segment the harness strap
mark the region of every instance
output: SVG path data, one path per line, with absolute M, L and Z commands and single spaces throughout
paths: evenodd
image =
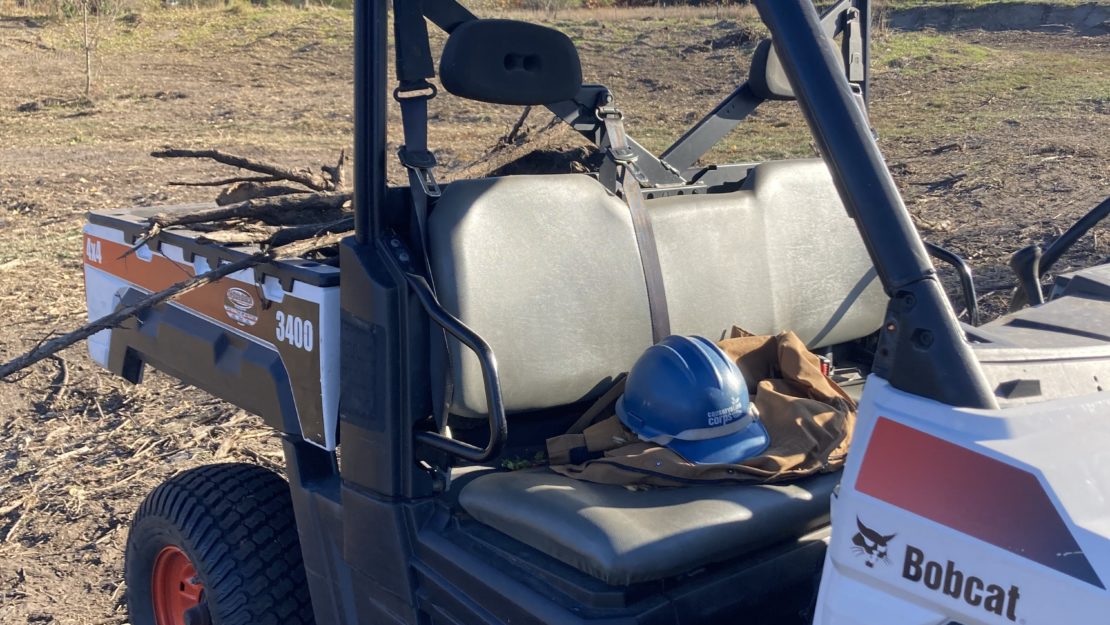
M 421 1 L 417 0 L 393 0 L 394 16 L 394 29 L 396 60 L 396 72 L 399 82 L 403 85 L 421 82 L 434 76 L 434 64 L 429 43 L 427 27 Z
M 662 273 L 654 234 L 650 219 L 646 211 L 641 185 L 646 179 L 635 165 L 636 157 L 629 145 L 622 121 L 624 115 L 610 103 L 598 108 L 598 116 L 604 125 L 609 144 L 607 156 L 616 164 L 617 181 L 630 213 L 646 285 L 653 336 L 653 342 L 657 343 L 670 334 L 670 322 Z
M 407 171 L 419 251 L 424 260 L 424 273 L 430 286 L 435 289 L 427 246 L 427 219 L 432 204 L 442 193 L 433 173 L 437 163 L 435 156 L 428 147 L 428 101 L 437 96 L 437 87 L 426 79 L 434 77 L 434 64 L 431 53 L 426 22 L 420 0 L 393 0 L 396 60 L 396 71 L 399 84 L 392 96 L 399 102 L 404 142 L 397 152 L 400 161 Z M 450 366 L 445 364 L 446 375 L 442 389 L 433 384 L 432 389 L 434 415 L 441 428 L 446 422 L 446 417 L 453 393 L 453 383 Z M 449 362 L 450 348 L 446 331 L 441 331 L 439 339 Z

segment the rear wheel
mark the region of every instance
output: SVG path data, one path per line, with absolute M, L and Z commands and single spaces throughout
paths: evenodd
M 162 484 L 145 498 L 132 523 L 124 562 L 131 622 L 136 625 L 310 625 L 314 622 L 288 486 L 281 477 L 261 467 L 244 464 L 209 465 L 184 472 Z

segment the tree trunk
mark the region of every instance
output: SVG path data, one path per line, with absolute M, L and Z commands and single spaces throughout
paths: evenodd
M 89 25 L 88 21 L 89 5 L 90 0 L 82 0 L 81 4 L 83 17 L 83 43 L 85 59 L 85 81 L 84 94 L 86 99 L 91 99 L 91 95 L 92 75 L 93 71 L 92 66 L 92 43 L 90 39 Z

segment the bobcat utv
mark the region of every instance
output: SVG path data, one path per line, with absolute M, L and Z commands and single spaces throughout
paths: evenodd
M 1110 396 L 1101 392 L 1110 378 L 1110 264 L 1060 275 L 1045 303 L 1040 278 L 1067 245 L 1110 210 L 1106 202 L 1049 249 L 1031 248 L 1016 257 L 1026 306 L 981 327 L 958 322 L 929 257 L 962 261 L 920 240 L 876 146 L 867 118 L 869 9 L 867 0 L 839 0 L 819 14 L 809 0 L 761 0 L 756 4 L 773 37 L 758 47 L 748 80 L 658 158 L 624 134 L 618 100 L 603 87 L 584 84 L 572 41 L 552 29 L 519 22 L 477 19 L 453 0 L 397 0 L 394 7 L 397 66 L 409 188 L 386 185 L 387 9 L 384 0 L 359 0 L 356 4 L 356 233 L 341 244 L 338 264 L 285 260 L 240 272 L 89 340 L 93 359 L 133 382 L 148 364 L 259 414 L 283 435 L 288 482 L 258 466 L 220 465 L 186 471 L 149 494 L 133 521 L 125 559 L 129 608 L 134 625 L 293 623 L 524 624 L 816 623 L 820 625 L 1070 624 L 1106 622 L 1110 604 Z M 502 459 L 533 454 L 548 436 L 561 433 L 652 343 L 669 332 L 720 338 L 734 323 L 761 334 L 791 329 L 834 364 L 832 374 L 862 397 L 853 451 L 845 470 L 776 485 L 705 485 L 637 492 L 565 478 L 546 469 L 499 470 Z M 440 85 L 455 95 L 491 103 L 544 105 L 607 151 L 600 173 L 514 176 L 437 184 L 427 144 L 427 100 L 436 95 L 425 18 L 450 34 L 439 63 Z M 144 210 L 90 214 L 85 239 L 88 307 L 94 318 L 194 272 L 241 258 L 251 250 L 202 243 L 188 230 L 166 230 L 130 256 L 120 258 L 145 228 Z M 699 157 L 767 99 L 797 99 L 823 158 L 700 167 Z M 964 272 L 966 307 L 973 312 L 975 297 Z

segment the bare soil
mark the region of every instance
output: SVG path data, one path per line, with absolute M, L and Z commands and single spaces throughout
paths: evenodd
M 1063 32 L 1073 31 L 1086 35 L 1100 35 L 1110 33 L 1110 5 L 1104 2 L 990 2 L 973 6 L 949 4 L 917 6 L 891 10 L 886 13 L 887 23 L 893 27 L 916 30 L 931 28 L 944 31 L 967 30 Z
M 132 16 L 115 24 L 102 45 L 92 101 L 79 99 L 83 70 L 72 27 L 33 16 L 0 17 L 0 303 L 6 320 L 0 327 L 0 360 L 7 360 L 54 332 L 72 328 L 84 321 L 80 232 L 85 210 L 212 199 L 212 190 L 166 185 L 168 181 L 212 178 L 220 170 L 198 163 L 149 159 L 149 151 L 163 145 L 218 148 L 296 165 L 331 163 L 351 137 L 351 30 L 348 12 L 232 9 L 170 10 Z M 872 118 L 890 166 L 925 237 L 959 252 L 975 267 L 984 307 L 999 314 L 1013 282 L 1005 266 L 1009 253 L 1031 242 L 1048 240 L 1110 191 L 1110 37 L 1051 32 L 963 30 L 948 34 L 886 30 L 876 40 Z M 280 468 L 280 446 L 256 417 L 151 370 L 144 385 L 131 386 L 94 367 L 77 347 L 0 386 L 0 623 L 125 623 L 122 555 L 129 518 L 143 496 L 162 480 L 184 469 L 218 460 L 239 460 Z M 581 46 L 587 80 L 609 84 L 618 96 L 633 134 L 658 151 L 742 80 L 759 30 L 748 11 L 720 14 L 679 13 L 580 14 L 554 22 Z M 434 102 L 432 141 L 447 169 L 460 168 L 480 158 L 518 118 L 520 109 L 462 102 L 445 95 Z M 790 102 L 766 106 L 710 155 L 713 161 L 741 161 L 814 154 L 802 120 Z M 1063 264 L 1078 267 L 1110 256 L 1104 230 L 1082 242 Z M 533 112 L 534 126 L 548 120 Z M 390 118 L 394 142 L 398 119 Z

